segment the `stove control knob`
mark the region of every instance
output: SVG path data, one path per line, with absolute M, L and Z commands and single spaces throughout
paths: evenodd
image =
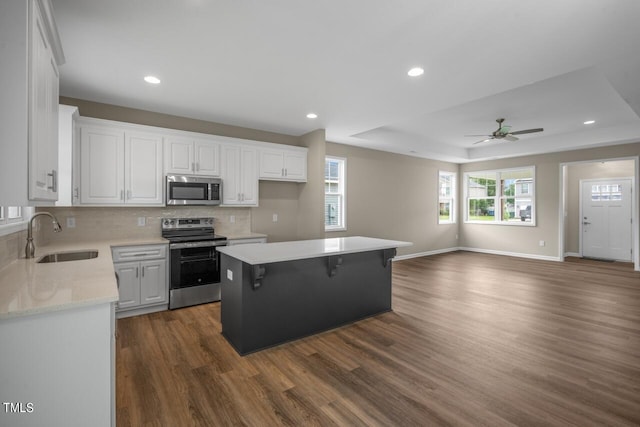
M 166 220 L 163 221 L 163 225 L 167 226 L 169 224 L 169 220 L 164 219 Z

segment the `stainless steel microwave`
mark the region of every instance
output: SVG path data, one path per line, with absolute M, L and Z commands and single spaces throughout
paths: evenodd
M 222 198 L 222 180 L 218 178 L 176 175 L 166 175 L 166 205 L 217 205 L 221 204 Z

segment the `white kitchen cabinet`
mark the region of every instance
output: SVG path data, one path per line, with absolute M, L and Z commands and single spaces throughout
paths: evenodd
M 164 142 L 165 160 L 165 173 L 171 174 L 213 176 L 220 176 L 220 144 L 214 140 L 175 137 L 166 137 Z
M 112 250 L 114 262 L 114 268 L 118 279 L 119 301 L 117 305 L 118 317 L 123 317 L 167 309 L 168 303 L 167 258 L 167 245 L 146 245 L 142 246 L 117 247 Z
M 290 181 L 299 182 L 307 182 L 307 150 L 303 148 L 297 149 L 292 148 L 282 149 L 260 149 L 259 179 L 264 180 Z
M 223 205 L 232 206 L 258 206 L 258 178 L 257 149 L 253 146 L 238 144 L 225 144 L 222 145 L 222 168 L 223 190 Z
M 0 200 L 7 205 L 51 205 L 57 198 L 58 150 L 58 101 L 59 81 L 58 66 L 64 62 L 64 57 L 53 17 L 49 0 L 30 0 L 26 1 L 0 1 L 0 51 L 2 55 L 2 72 L 0 79 L 0 140 L 6 141 L 0 161 Z
M 80 153 L 80 204 L 101 205 L 163 205 L 162 136 L 109 125 L 98 126 L 91 124 L 81 124 L 79 149 Z
M 68 207 L 78 203 L 79 193 L 79 189 L 75 181 L 74 168 L 77 168 L 77 163 L 74 163 L 73 151 L 77 149 L 78 142 L 76 121 L 78 116 L 78 108 L 74 106 L 63 105 L 59 105 L 58 147 L 58 199 L 54 206 Z

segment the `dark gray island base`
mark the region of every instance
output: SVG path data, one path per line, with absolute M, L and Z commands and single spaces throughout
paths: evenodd
M 221 254 L 222 289 L 221 302 L 222 333 L 241 356 L 249 353 L 346 324 L 360 319 L 391 310 L 391 259 L 396 253 L 395 247 L 363 252 L 341 254 L 260 264 L 251 264 L 224 253 Z

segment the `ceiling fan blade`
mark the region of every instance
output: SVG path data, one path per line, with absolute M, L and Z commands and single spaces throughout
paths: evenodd
M 511 134 L 506 134 L 503 139 L 507 140 L 508 141 L 514 142 L 519 140 L 520 139 L 516 137 Z
M 492 136 L 487 136 L 489 137 L 484 139 L 473 143 L 472 145 L 474 145 L 485 142 L 489 142 L 491 140 L 496 139 Z M 481 136 L 485 136 L 483 135 L 478 135 Z
M 483 134 L 480 134 L 476 135 L 463 135 L 466 137 L 492 137 L 492 135 Z
M 516 135 L 532 133 L 541 132 L 545 129 L 541 128 L 534 128 L 536 129 L 532 129 L 522 130 L 518 131 L 510 132 L 511 135 Z

